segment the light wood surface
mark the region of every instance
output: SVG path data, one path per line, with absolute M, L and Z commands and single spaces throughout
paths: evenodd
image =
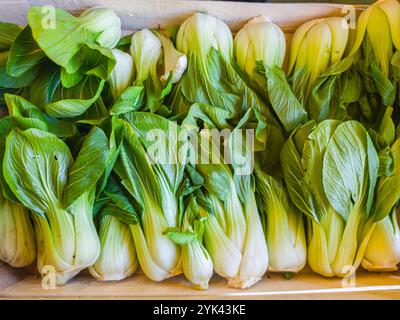
M 15 271 L 2 264 L 0 268 L 0 299 L 134 299 L 280 299 L 400 299 L 400 272 L 388 273 L 368 273 L 362 270 L 350 281 L 344 281 L 338 278 L 325 278 L 308 271 L 303 272 L 288 281 L 280 274 L 269 274 L 253 287 L 245 290 L 227 288 L 225 280 L 217 276 L 212 277 L 209 289 L 204 291 L 195 290 L 191 284 L 182 276 L 166 280 L 161 283 L 152 282 L 142 274 L 137 274 L 127 279 L 117 282 L 99 282 L 86 274 L 80 275 L 72 280 L 66 286 L 59 286 L 55 289 L 42 289 L 40 277 L 26 273 L 22 274 L 24 270 L 18 270 L 19 274 L 15 276 Z
M 189 16 L 197 11 L 206 12 L 222 19 L 234 30 L 239 29 L 246 21 L 255 16 L 262 15 L 267 15 L 287 32 L 292 32 L 301 24 L 308 20 L 326 16 L 343 15 L 342 8 L 349 5 L 337 4 L 311 3 L 279 4 L 261 3 L 222 2 L 218 1 L 154 0 L 82 0 L 78 1 L 74 0 L 0 0 L 0 20 L 22 24 L 26 24 L 26 13 L 29 6 L 40 5 L 51 5 L 69 10 L 76 14 L 84 9 L 96 6 L 106 6 L 115 10 L 122 20 L 124 30 L 134 30 L 144 28 L 154 28 L 180 24 Z M 366 6 L 355 6 L 355 10 L 362 10 Z

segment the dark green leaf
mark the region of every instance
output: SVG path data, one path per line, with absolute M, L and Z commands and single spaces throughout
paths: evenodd
M 67 209 L 70 206 L 84 193 L 95 188 L 97 182 L 103 173 L 109 153 L 109 148 L 107 136 L 105 134 L 101 129 L 94 127 L 89 133 L 85 140 L 77 157 L 70 171 L 66 193 L 64 202 Z
M 21 77 L 25 77 L 28 72 L 32 72 L 33 69 L 38 67 L 38 66 L 45 58 L 44 54 L 33 38 L 31 30 L 29 26 L 27 26 L 20 32 L 18 36 L 13 43 L 9 52 L 9 56 L 6 69 L 9 75 L 17 78 Z

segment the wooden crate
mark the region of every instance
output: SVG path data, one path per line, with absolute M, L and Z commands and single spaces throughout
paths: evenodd
M 134 299 L 289 299 L 400 299 L 400 272 L 386 273 L 370 273 L 360 270 L 355 277 L 347 280 L 336 278 L 326 278 L 305 270 L 290 280 L 285 280 L 281 274 L 269 274 L 261 281 L 251 288 L 244 290 L 227 288 L 225 280 L 214 275 L 208 291 L 197 291 L 182 275 L 159 283 L 151 282 L 141 273 L 119 282 L 98 282 L 85 273 L 76 277 L 65 286 L 60 286 L 53 290 L 42 289 L 40 277 L 29 273 L 22 269 L 13 269 L 0 262 L 0 299 L 25 299 L 30 298 L 71 299 L 80 298 L 113 299 L 117 298 Z M 68 0 L 42 0 L 18 1 L 0 2 L 0 21 L 7 21 L 22 24 L 26 24 L 26 13 L 29 5 L 52 5 L 66 9 L 73 13 L 77 13 L 87 8 L 95 6 L 106 6 L 115 10 L 121 18 L 124 30 L 134 30 L 144 28 L 156 28 L 179 24 L 196 11 L 203 11 L 223 19 L 234 30 L 239 29 L 248 19 L 262 14 L 268 16 L 284 30 L 288 36 L 301 24 L 308 20 L 319 17 L 343 15 L 349 12 L 347 6 L 335 4 L 279 4 L 202 1 L 148 0 L 86 0 L 82 1 Z M 366 6 L 354 6 L 355 11 L 363 10 Z
M 354 277 L 348 279 L 326 278 L 305 270 L 288 281 L 280 274 L 267 274 L 262 280 L 252 287 L 245 290 L 228 288 L 225 280 L 218 276 L 214 276 L 210 282 L 210 289 L 203 291 L 195 290 L 191 283 L 181 276 L 166 280 L 161 283 L 153 282 L 140 273 L 122 281 L 112 282 L 99 282 L 84 272 L 72 280 L 66 286 L 60 286 L 55 289 L 42 289 L 40 276 L 30 274 L 24 270 L 12 269 L 1 263 L 0 268 L 0 299 L 135 299 L 173 299 L 177 300 L 188 299 L 319 299 L 400 299 L 400 272 L 386 273 L 371 273 L 360 269 Z
M 72 280 L 66 286 L 59 286 L 55 289 L 42 289 L 40 276 L 30 274 L 24 270 L 12 269 L 2 263 L 0 267 L 0 299 L 41 299 L 45 298 L 54 299 L 185 299 L 332 299 L 400 299 L 400 272 L 386 273 L 371 273 L 361 270 L 353 277 L 348 279 L 326 278 L 306 270 L 289 280 L 284 279 L 283 274 L 266 274 L 262 280 L 252 287 L 245 290 L 228 288 L 224 279 L 216 275 L 211 279 L 209 289 L 204 291 L 196 290 L 182 275 L 157 283 L 150 280 L 140 273 L 121 281 L 115 282 L 99 282 L 84 272 Z

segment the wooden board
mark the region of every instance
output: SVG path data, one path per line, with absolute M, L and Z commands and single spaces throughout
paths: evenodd
M 292 32 L 301 24 L 308 20 L 321 17 L 339 15 L 343 16 L 348 5 L 339 4 L 309 3 L 282 4 L 260 3 L 252 3 L 209 1 L 165 0 L 85 0 L 81 1 L 71 0 L 19 0 L 13 1 L 3 0 L 0 4 L 0 20 L 22 24 L 26 24 L 26 13 L 29 6 L 40 5 L 50 5 L 66 9 L 74 13 L 78 13 L 84 9 L 96 6 L 104 6 L 114 9 L 121 18 L 124 30 L 133 30 L 145 28 L 156 28 L 179 24 L 196 11 L 206 12 L 222 19 L 234 30 L 239 29 L 246 21 L 255 16 L 262 15 L 269 16 L 272 20 L 283 28 L 285 32 Z M 364 5 L 353 6 L 355 10 L 364 10 Z
M 23 270 L 17 270 L 18 275 L 12 274 L 10 269 L 3 264 L 0 268 L 0 299 L 134 299 L 400 299 L 400 272 L 388 273 L 368 273 L 364 271 L 358 272 L 356 276 L 349 281 L 337 278 L 326 278 L 307 271 L 301 273 L 289 280 L 284 279 L 281 274 L 270 274 L 254 286 L 245 290 L 227 288 L 225 280 L 217 276 L 212 277 L 209 289 L 204 291 L 195 290 L 191 284 L 182 276 L 166 280 L 161 283 L 152 282 L 141 273 L 119 282 L 99 282 L 88 275 L 81 275 L 73 279 L 66 286 L 60 286 L 55 289 L 42 289 L 40 277 L 26 273 L 22 275 Z
M 77 277 L 65 286 L 60 286 L 53 290 L 42 289 L 40 278 L 20 269 L 12 269 L 0 262 L 0 299 L 77 299 L 81 298 L 94 299 L 156 299 L 160 298 L 169 299 L 298 299 L 400 299 L 400 272 L 378 274 L 362 271 L 358 272 L 353 286 L 343 286 L 342 279 L 334 278 L 325 278 L 308 271 L 302 272 L 290 280 L 285 280 L 280 274 L 271 274 L 253 287 L 246 290 L 231 289 L 227 288 L 225 280 L 217 276 L 213 277 L 208 291 L 196 291 L 182 275 L 159 283 L 151 282 L 142 273 L 119 282 L 105 283 L 98 282 L 89 276 L 84 274 Z M 0 0 L 0 21 L 7 21 L 22 24 L 26 24 L 26 15 L 29 5 L 50 5 L 66 9 L 74 13 L 78 13 L 87 8 L 95 6 L 106 6 L 114 9 L 121 18 L 124 30 L 134 30 L 144 28 L 156 28 L 179 24 L 196 11 L 204 11 L 223 19 L 234 30 L 239 29 L 248 19 L 262 14 L 268 16 L 290 35 L 298 26 L 308 20 L 326 16 L 343 15 L 345 6 L 334 4 L 278 4 L 201 1 L 153 0 L 85 0 L 81 1 L 71 0 L 16 0 L 12 1 Z M 354 6 L 355 11 L 363 10 L 366 6 Z

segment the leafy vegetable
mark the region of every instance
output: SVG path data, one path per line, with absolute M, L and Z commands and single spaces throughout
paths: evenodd
M 103 215 L 100 220 L 99 235 L 101 247 L 100 254 L 95 264 L 89 268 L 91 275 L 100 281 L 112 281 L 121 280 L 133 274 L 138 269 L 138 262 L 132 236 L 129 227 L 114 216 L 106 214 L 107 210 L 107 205 L 103 211 Z
M 371 209 L 378 172 L 379 161 L 377 153 L 368 134 L 360 123 L 353 121 L 341 123 L 329 120 L 322 122 L 308 134 L 304 135 L 302 129 L 309 132 L 310 126 L 301 129 L 286 142 L 282 152 L 281 157 L 285 179 L 291 199 L 298 209 L 308 217 L 309 229 L 308 261 L 314 271 L 326 276 L 343 276 L 351 274 L 355 271 L 360 263 L 373 230 L 375 217 Z
M 194 284 L 197 289 L 208 289 L 208 283 L 213 274 L 213 262 L 207 250 L 203 245 L 204 221 L 205 218 L 200 218 L 206 216 L 205 209 L 197 204 L 195 198 L 191 198 L 184 214 L 182 224 L 180 228 L 172 228 L 168 229 L 167 234 L 170 239 L 181 246 L 182 254 L 182 267 L 186 278 Z
M 93 222 L 92 215 L 95 188 L 91 185 L 95 177 L 81 174 L 87 170 L 95 169 L 100 175 L 104 167 L 103 159 L 108 153 L 102 146 L 107 144 L 107 139 L 100 129 L 95 128 L 89 133 L 75 162 L 67 146 L 53 134 L 36 129 L 30 129 L 23 131 L 15 129 L 8 135 L 3 166 L 5 178 L 12 191 L 21 203 L 33 212 L 33 216 L 38 246 L 38 266 L 39 272 L 43 272 L 43 267 L 47 265 L 54 266 L 56 273 L 56 280 L 58 284 L 64 284 L 81 270 L 93 264 L 99 255 L 100 245 Z M 94 161 L 83 161 L 89 155 L 98 154 Z M 78 180 L 79 184 L 75 185 Z
M 134 74 L 134 68 L 132 56 L 115 48 L 112 52 L 114 57 L 116 61 L 116 65 L 110 75 L 109 82 L 112 95 L 114 99 L 118 99 L 123 92 L 127 88 L 131 85 Z
M 177 49 L 188 56 L 188 67 L 181 80 L 180 85 L 172 95 L 184 95 L 179 99 L 175 99 L 175 109 L 187 112 L 187 107 L 194 103 L 202 103 L 225 110 L 229 115 L 229 120 L 237 123 L 247 108 L 254 108 L 263 114 L 269 123 L 279 127 L 279 125 L 267 107 L 256 94 L 253 90 L 251 90 L 231 65 L 233 54 L 233 41 L 231 32 L 224 22 L 212 16 L 200 13 L 196 13 L 185 21 L 181 26 L 177 35 Z
M 1 169 L 0 178 L 0 260 L 5 262 L 14 267 L 25 267 L 33 263 L 36 257 L 36 244 L 35 237 L 29 211 L 19 203 L 15 202 L 4 179 L 3 173 Z M 10 120 L 7 116 L 0 120 L 0 135 L 5 138 L 9 132 L 11 127 Z M 4 138 L 0 143 L 0 163 L 3 162 L 5 147 Z M 12 198 L 7 200 L 6 196 Z
M 277 117 L 285 129 L 289 132 L 302 122 L 306 120 L 307 114 L 303 107 L 294 95 L 287 81 L 284 73 L 281 69 L 284 60 L 285 52 L 285 37 L 283 32 L 277 25 L 273 24 L 269 18 L 262 16 L 251 19 L 237 34 L 234 40 L 235 58 L 239 68 L 247 74 L 252 84 L 270 104 Z M 257 74 L 257 71 L 263 75 Z
M 115 64 L 115 61 L 109 49 L 115 48 L 119 40 L 121 32 L 121 22 L 119 18 L 112 10 L 105 8 L 94 8 L 84 11 L 79 17 L 75 17 L 63 10 L 55 8 L 54 16 L 49 16 L 48 12 L 41 7 L 30 7 L 28 14 L 28 22 L 31 29 L 33 37 L 47 57 L 63 68 L 64 75 L 63 82 L 64 86 L 69 87 L 67 77 L 73 76 L 80 80 L 83 75 L 95 75 L 107 80 L 111 71 Z
M 304 226 L 303 219 L 291 204 L 284 186 L 277 180 L 261 172 L 255 174 L 260 213 L 264 222 L 264 232 L 266 236 L 269 255 L 269 270 L 276 272 L 298 272 L 305 266 L 307 252 Z
M 138 255 L 140 265 L 145 274 L 154 281 L 160 281 L 166 278 L 181 273 L 180 256 L 180 249 L 163 233 L 170 227 L 176 227 L 178 223 L 178 200 L 177 191 L 182 179 L 184 166 L 178 162 L 168 161 L 176 156 L 175 150 L 176 138 L 166 140 L 162 138 L 175 131 L 167 131 L 170 125 L 177 130 L 170 121 L 154 115 L 143 113 L 131 113 L 127 115 L 128 121 L 115 119 L 115 124 L 122 128 L 124 135 L 124 140 L 114 169 L 122 184 L 138 204 L 140 211 L 132 212 L 137 222 L 130 225 Z M 158 137 L 163 144 L 163 148 L 159 149 L 167 151 L 163 162 L 152 160 L 146 151 Z M 170 143 L 166 149 L 164 143 Z M 157 137 L 153 134 L 161 134 Z
M 373 207 L 374 216 L 377 223 L 367 247 L 362 264 L 364 268 L 373 271 L 388 271 L 397 270 L 397 265 L 400 260 L 400 243 L 399 230 L 396 212 L 400 196 L 398 188 L 400 181 L 400 141 L 398 138 L 393 144 L 391 148 L 394 161 L 393 171 L 391 175 L 379 177 L 376 189 L 375 200 Z

